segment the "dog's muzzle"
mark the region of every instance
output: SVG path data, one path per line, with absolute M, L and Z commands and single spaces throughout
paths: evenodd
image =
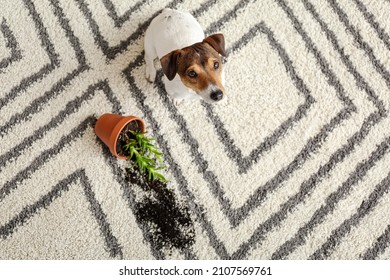
M 210 94 L 210 98 L 215 101 L 220 101 L 223 97 L 223 92 L 221 90 L 217 90 L 215 91 L 214 91 Z

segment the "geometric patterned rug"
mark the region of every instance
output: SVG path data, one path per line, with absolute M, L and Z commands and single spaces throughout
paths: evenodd
M 0 259 L 390 259 L 390 20 L 390 2 L 358 0 L 266 0 L 262 1 L 236 0 L 141 0 L 137 1 L 109 0 L 18 0 L 1 3 L 0 15 Z M 192 12 L 207 34 L 224 33 L 228 55 L 225 64 L 227 102 L 213 105 L 200 101 L 185 103 L 176 106 L 166 93 L 159 72 L 155 83 L 148 83 L 144 76 L 145 68 L 143 48 L 144 33 L 152 19 L 165 7 Z M 93 132 L 97 117 L 107 112 L 139 116 L 145 120 L 146 129 L 164 154 L 166 185 L 152 188 L 140 180 L 132 180 L 127 161 L 115 159 Z

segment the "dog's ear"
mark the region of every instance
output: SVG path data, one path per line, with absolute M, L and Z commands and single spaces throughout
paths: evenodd
M 226 57 L 225 44 L 224 35 L 222 34 L 213 34 L 204 39 L 203 42 L 205 42 L 212 46 L 218 53 L 225 57 Z
M 177 60 L 180 55 L 181 55 L 181 51 L 179 50 L 175 50 L 163 56 L 160 60 L 163 72 L 167 77 L 169 80 L 173 80 L 177 72 L 178 68 Z

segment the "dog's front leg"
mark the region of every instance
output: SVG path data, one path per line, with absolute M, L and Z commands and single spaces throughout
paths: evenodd
M 145 57 L 144 55 L 146 65 L 145 74 L 146 79 L 151 83 L 155 81 L 156 74 L 156 70 L 154 66 L 154 59 L 157 58 L 157 54 L 155 49 L 153 45 L 150 41 L 150 37 L 147 31 L 145 37 L 145 42 L 144 46 L 145 50 Z
M 182 89 L 178 80 L 175 80 L 169 81 L 166 76 L 165 77 L 164 75 L 162 79 L 165 86 L 165 89 L 170 98 L 173 99 L 173 102 L 175 106 L 177 106 L 181 104 L 184 101 Z
M 153 83 L 155 81 L 156 75 L 156 71 L 154 65 L 153 59 L 151 59 L 145 55 L 146 67 L 145 72 L 145 76 L 147 80 L 151 83 Z

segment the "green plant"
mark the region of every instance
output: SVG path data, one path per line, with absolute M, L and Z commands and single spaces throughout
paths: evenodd
M 131 137 L 129 137 L 126 145 L 123 146 L 124 150 L 128 152 L 129 156 L 129 160 L 133 162 L 131 168 L 137 166 L 141 173 L 148 172 L 148 180 L 159 180 L 163 182 L 167 182 L 166 178 L 161 174 L 157 171 L 164 169 L 163 162 L 162 154 L 155 145 L 151 142 L 156 139 L 145 137 L 146 132 L 138 132 L 130 131 Z M 162 165 L 159 168 L 158 165 Z

